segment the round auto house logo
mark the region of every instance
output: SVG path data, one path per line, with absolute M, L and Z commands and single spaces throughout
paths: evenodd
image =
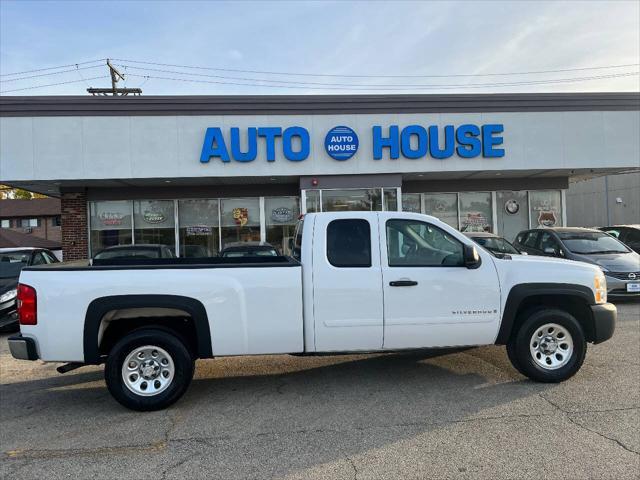
M 325 140 L 325 149 L 329 156 L 338 161 L 344 161 L 349 159 L 356 153 L 359 144 L 357 135 L 351 128 L 344 126 L 337 126 L 328 131 Z

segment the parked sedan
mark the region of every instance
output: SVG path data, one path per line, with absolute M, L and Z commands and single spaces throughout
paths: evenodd
M 640 255 L 611 235 L 600 230 L 574 227 L 568 228 L 557 228 L 535 229 L 521 232 L 517 235 L 514 245 L 517 249 L 524 251 L 532 255 L 542 255 L 563 258 L 591 263 L 597 265 L 602 269 L 606 276 L 609 295 L 630 297 L 640 296 Z
M 21 271 L 24 267 L 34 265 L 43 265 L 51 263 L 58 263 L 58 260 L 52 252 L 48 250 L 39 248 L 0 248 L 0 331 L 16 331 L 18 328 L 18 320 L 16 310 L 17 303 L 16 300 L 18 279 Z
M 488 232 L 478 232 L 474 233 L 465 233 L 466 236 L 470 238 L 490 252 L 500 256 L 507 254 L 520 254 L 520 252 L 508 241 L 502 237 Z
M 245 257 L 257 256 L 261 257 L 270 256 L 278 256 L 278 252 L 276 250 L 271 244 L 264 242 L 240 242 L 236 243 L 230 243 L 221 251 L 220 256 L 224 258 Z
M 618 226 L 601 227 L 600 230 L 604 231 L 615 237 L 636 252 L 640 254 L 640 225 L 616 225 Z
M 160 244 L 137 244 L 135 245 L 121 245 L 108 247 L 96 254 L 93 258 L 94 264 L 117 259 L 119 260 L 123 259 L 132 260 L 147 259 L 174 258 L 174 254 L 168 246 Z

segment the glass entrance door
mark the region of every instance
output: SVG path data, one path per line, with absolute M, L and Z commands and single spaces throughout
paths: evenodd
M 527 191 L 498 191 L 496 194 L 496 209 L 498 233 L 511 242 L 519 232 L 529 228 L 529 211 Z
M 305 213 L 343 211 L 398 211 L 398 204 L 399 188 L 365 188 L 363 189 L 333 189 L 311 190 L 303 191 Z

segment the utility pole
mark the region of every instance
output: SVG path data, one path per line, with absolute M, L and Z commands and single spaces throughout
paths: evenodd
M 92 88 L 94 87 L 87 88 L 87 92 L 95 96 L 106 96 L 110 95 L 117 96 L 126 96 L 130 94 L 135 95 L 141 95 L 142 91 L 140 88 L 117 88 L 116 85 L 119 80 L 124 80 L 125 76 L 112 65 L 109 59 L 107 59 L 106 64 L 109 69 L 111 80 L 111 88 Z

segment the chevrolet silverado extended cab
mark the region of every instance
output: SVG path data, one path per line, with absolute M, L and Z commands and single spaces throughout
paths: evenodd
M 503 344 L 514 367 L 529 378 L 544 382 L 558 382 L 573 376 L 583 363 L 587 342 L 599 343 L 613 336 L 617 309 L 606 301 L 606 280 L 598 266 L 565 260 L 526 256 L 494 255 L 475 245 L 471 239 L 431 216 L 398 212 L 347 212 L 307 214 L 297 224 L 292 257 L 258 257 L 189 259 L 114 260 L 79 266 L 66 265 L 25 268 L 20 275 L 18 292 L 21 333 L 9 339 L 12 355 L 18 359 L 71 362 L 70 366 L 105 363 L 105 381 L 110 392 L 122 405 L 139 410 L 161 409 L 176 401 L 186 390 L 193 376 L 195 359 L 230 355 L 348 353 Z

